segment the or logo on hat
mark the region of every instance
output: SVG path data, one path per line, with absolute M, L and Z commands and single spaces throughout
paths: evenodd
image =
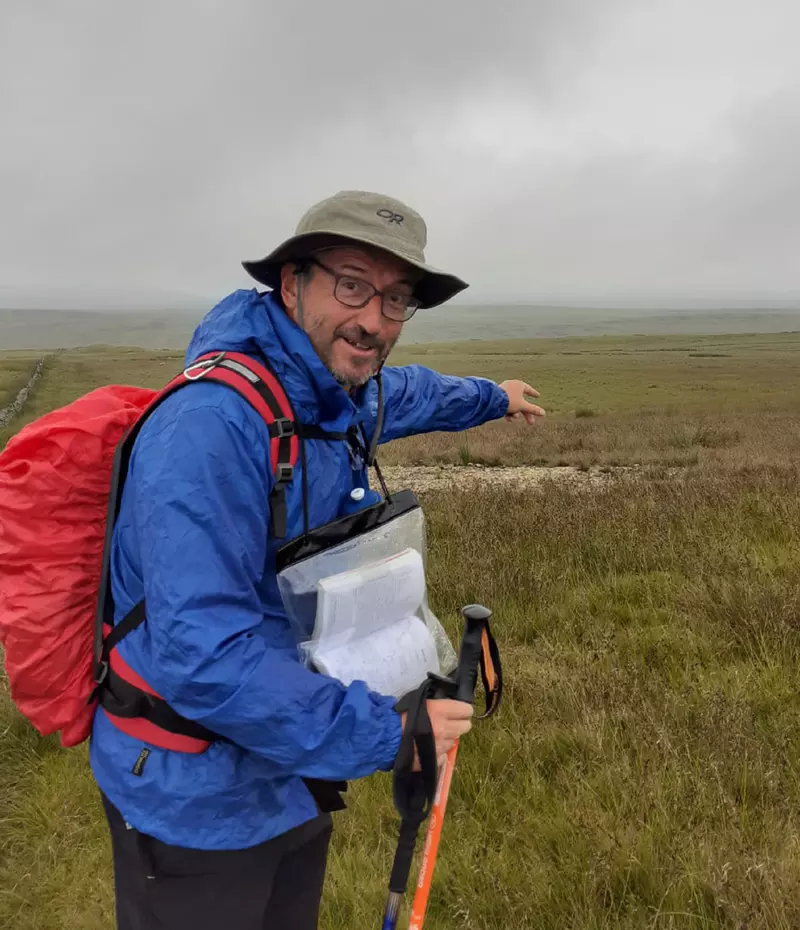
M 393 210 L 386 208 L 377 211 L 378 216 L 385 219 L 390 223 L 397 223 L 398 225 L 402 224 L 404 217 L 403 215 L 396 213 Z

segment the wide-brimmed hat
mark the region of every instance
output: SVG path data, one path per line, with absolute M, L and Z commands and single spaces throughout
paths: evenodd
M 280 270 L 283 263 L 302 260 L 319 249 L 350 244 L 364 244 L 388 252 L 423 272 L 414 292 L 423 307 L 432 307 L 443 303 L 469 286 L 458 277 L 426 264 L 424 252 L 427 242 L 427 226 L 418 213 L 398 200 L 381 194 L 361 191 L 342 191 L 310 207 L 300 220 L 294 234 L 262 259 L 242 262 L 244 268 L 256 280 L 274 290 L 280 290 Z

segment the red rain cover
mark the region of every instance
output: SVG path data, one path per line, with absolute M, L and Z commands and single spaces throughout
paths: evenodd
M 0 456 L 0 638 L 13 702 L 43 736 L 60 730 L 64 747 L 78 745 L 89 736 L 95 706 L 86 705 L 92 688 L 93 629 L 102 562 L 107 504 L 115 449 L 124 434 L 156 396 L 157 392 L 137 387 L 110 385 L 96 390 L 28 425 L 12 438 Z

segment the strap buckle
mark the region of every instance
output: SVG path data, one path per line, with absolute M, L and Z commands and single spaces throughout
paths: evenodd
M 295 424 L 291 419 L 284 417 L 280 417 L 275 420 L 271 426 L 270 432 L 277 438 L 292 437 L 295 432 Z
M 275 486 L 281 486 L 289 483 L 293 479 L 294 473 L 294 468 L 291 464 L 280 463 L 277 467 L 277 475 L 275 483 Z
M 109 669 L 109 665 L 108 661 L 102 660 L 98 663 L 98 673 L 94 679 L 94 683 L 99 687 L 104 683 L 108 675 Z
M 105 660 L 100 660 L 97 664 L 97 672 L 94 676 L 93 681 L 93 687 L 87 699 L 87 706 L 92 705 L 99 695 L 102 688 L 109 674 L 109 662 Z
M 184 369 L 183 373 L 185 378 L 190 381 L 197 381 L 212 369 L 218 366 L 225 356 L 227 352 L 223 351 L 213 357 L 196 362 Z

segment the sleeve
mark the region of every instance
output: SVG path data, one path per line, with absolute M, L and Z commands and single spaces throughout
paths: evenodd
M 148 681 L 176 711 L 272 762 L 276 773 L 326 779 L 354 779 L 393 767 L 402 728 L 393 698 L 370 692 L 363 683 L 344 684 L 304 668 L 288 634 L 288 620 L 278 607 L 265 616 L 259 591 L 267 560 L 270 476 L 266 432 L 257 415 L 226 388 L 205 384 L 206 399 L 165 418 L 156 411 L 136 443 L 128 486 L 139 543 L 149 631 L 145 661 Z
M 504 416 L 508 408 L 508 394 L 494 382 L 486 378 L 444 375 L 419 365 L 383 368 L 385 422 L 380 441 L 385 442 L 415 434 L 436 431 L 459 432 Z

